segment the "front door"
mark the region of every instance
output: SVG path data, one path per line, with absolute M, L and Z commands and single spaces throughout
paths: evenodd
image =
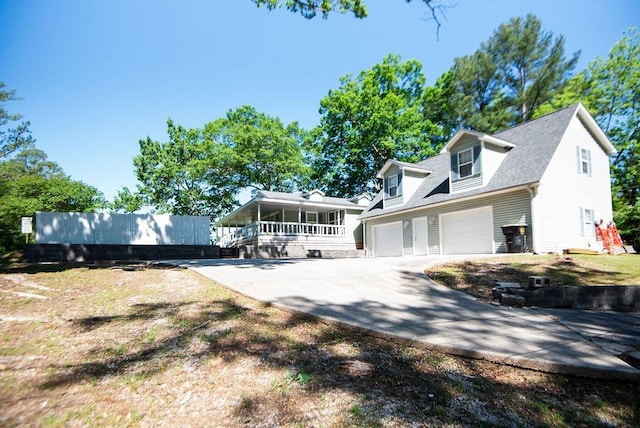
M 413 218 L 413 233 L 414 255 L 428 255 L 428 245 L 427 234 L 428 220 L 426 216 L 421 218 Z

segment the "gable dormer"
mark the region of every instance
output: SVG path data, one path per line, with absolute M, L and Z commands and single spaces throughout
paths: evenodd
M 378 173 L 377 178 L 382 180 L 383 194 L 383 207 L 388 208 L 404 205 L 414 194 L 424 179 L 431 171 L 424 168 L 419 165 L 410 163 L 393 160 L 388 160 Z
M 302 195 L 304 198 L 310 200 L 308 201 L 321 202 L 324 200 L 325 193 L 318 189 L 314 189 Z
M 489 135 L 467 130 L 460 130 L 443 149 L 442 153 L 450 153 L 450 188 L 452 193 L 468 190 L 487 185 L 510 150 L 516 145 Z

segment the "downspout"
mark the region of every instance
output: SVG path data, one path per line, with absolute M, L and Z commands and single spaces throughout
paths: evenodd
M 535 183 L 527 186 L 530 196 L 531 216 L 530 223 L 531 237 L 531 241 L 530 249 L 534 254 L 538 254 L 538 232 L 536 226 L 536 221 L 538 213 L 536 197 L 538 192 L 539 183 Z
M 363 220 L 362 222 L 363 228 L 363 232 L 362 230 L 363 236 L 363 244 L 365 257 L 367 257 L 369 256 L 368 251 L 368 247 L 366 239 L 366 221 Z

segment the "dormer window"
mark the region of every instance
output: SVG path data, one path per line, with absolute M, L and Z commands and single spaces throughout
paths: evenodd
M 399 174 L 394 174 L 390 175 L 384 179 L 385 183 L 384 182 L 385 188 L 385 198 L 388 199 L 395 198 L 402 195 L 401 186 L 401 181 L 402 173 L 397 173 Z
M 395 175 L 388 178 L 388 193 L 389 197 L 396 197 L 398 194 L 398 182 L 397 175 Z
M 473 152 L 472 148 L 458 153 L 458 166 L 459 178 L 467 177 L 473 175 Z
M 383 187 L 383 208 L 389 208 L 401 206 L 412 198 L 414 194 L 424 180 L 426 176 L 432 173 L 431 171 L 418 164 L 411 163 L 394 160 L 388 160 L 375 177 L 380 180 Z

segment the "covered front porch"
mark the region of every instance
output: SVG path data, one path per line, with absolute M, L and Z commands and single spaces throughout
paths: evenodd
M 317 189 L 307 193 L 290 193 L 263 191 L 258 192 L 254 198 L 216 222 L 216 236 L 221 247 L 265 248 L 288 252 L 294 250 L 299 253 L 342 251 L 350 251 L 362 248 L 364 237 L 362 236 L 363 230 L 358 217 L 369 204 L 370 199 L 365 196 L 348 199 L 329 197 Z
M 313 212 L 300 206 L 295 209 L 262 202 L 258 202 L 253 209 L 244 210 L 226 218 L 218 223 L 219 241 L 221 246 L 233 246 L 258 241 L 260 237 L 305 237 L 328 238 L 333 239 L 346 237 L 346 231 L 345 222 L 346 210 L 319 211 L 316 207 Z
M 358 204 L 359 199 L 353 200 L 326 197 L 322 192 L 318 191 L 302 194 L 260 191 L 252 200 L 224 217 L 216 223 L 216 233 L 220 247 L 236 247 L 248 245 L 288 245 L 297 244 L 322 248 L 355 249 L 362 245 L 362 229 L 357 218 L 365 207 L 365 202 Z

